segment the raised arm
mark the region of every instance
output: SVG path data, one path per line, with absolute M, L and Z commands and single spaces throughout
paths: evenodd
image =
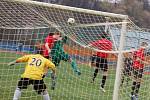
M 46 66 L 52 70 L 55 75 L 56 73 L 56 67 L 55 66 L 51 61 L 47 60 Z
M 49 54 L 51 51 L 50 46 L 49 48 L 49 43 L 45 43 L 45 46 L 48 51 Z
M 11 66 L 16 64 L 17 63 L 23 62 L 27 62 L 29 58 L 30 57 L 26 55 L 24 56 L 19 58 L 7 64 L 9 65 L 7 66 Z
M 144 64 L 150 64 L 150 62 L 148 62 L 144 59 L 143 61 L 140 57 L 135 58 L 141 63 Z

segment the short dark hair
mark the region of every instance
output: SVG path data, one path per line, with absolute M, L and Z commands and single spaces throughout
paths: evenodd
M 58 31 L 57 31 L 53 34 L 60 35 L 62 34 Z
M 106 36 L 105 35 L 101 35 L 101 38 L 106 38 Z
M 108 34 L 104 31 L 102 31 L 101 34 L 101 38 L 107 38 L 108 36 Z
M 141 43 L 141 46 L 148 46 L 148 43 L 144 41 L 144 42 Z
M 47 35 L 52 36 L 54 35 L 54 33 L 50 33 Z
M 43 50 L 42 49 L 38 49 L 37 51 L 36 49 L 36 54 L 41 54 L 42 55 L 43 54 Z

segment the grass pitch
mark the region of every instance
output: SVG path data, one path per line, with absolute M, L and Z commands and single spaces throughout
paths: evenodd
M 109 69 L 109 74 L 107 79 L 105 88 L 106 92 L 104 94 L 103 92 L 99 90 L 99 84 L 100 86 L 102 72 L 99 73 L 96 79 L 95 83 L 90 83 L 94 69 L 95 68 L 92 68 L 87 65 L 81 65 L 80 63 L 79 67 L 82 73 L 81 76 L 78 76 L 74 73 L 73 72 L 71 67 L 69 63 L 68 62 L 64 62 L 62 61 L 60 65 L 57 69 L 57 86 L 55 90 L 51 90 L 50 88 L 51 84 L 51 80 L 50 76 L 45 78 L 44 80 L 47 86 L 48 91 L 50 96 L 52 100 L 112 100 L 113 91 L 115 76 L 115 72 L 114 67 L 110 66 Z M 6 52 L 8 53 L 0 53 L 0 100 L 12 100 L 13 96 L 17 83 L 17 82 L 20 78 L 20 75 L 23 73 L 25 64 L 17 64 L 14 66 L 7 66 L 7 63 L 11 61 L 16 59 L 16 58 L 21 56 L 21 55 L 14 53 L 9 52 L 11 53 Z M 150 88 L 150 82 L 149 84 L 150 76 L 145 74 L 144 79 L 145 81 L 142 83 L 140 91 L 140 95 L 139 100 L 150 100 L 149 92 Z M 36 94 L 36 92 L 32 89 L 32 85 L 30 86 L 29 86 L 27 90 L 23 90 L 22 93 L 20 100 L 43 100 L 41 96 Z M 128 85 L 124 84 L 120 89 L 120 100 L 130 100 L 129 93 L 130 95 L 131 87 L 131 80 Z

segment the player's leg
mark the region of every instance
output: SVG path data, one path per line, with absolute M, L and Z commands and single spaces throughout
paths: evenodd
M 81 72 L 79 70 L 76 62 L 75 59 L 71 58 L 69 54 L 63 52 L 61 55 L 62 60 L 67 61 L 69 61 L 71 64 L 71 66 L 74 72 L 78 74 L 76 75 L 81 75 Z
M 127 65 L 125 70 L 126 82 L 127 86 L 130 79 L 131 73 L 130 66 Z
M 50 99 L 47 89 L 46 91 L 46 86 L 43 80 L 34 80 L 33 82 L 34 88 L 37 93 L 42 95 L 43 96 L 43 100 L 50 100 Z
M 132 86 L 131 96 L 135 95 L 135 89 L 137 82 L 135 81 L 133 81 Z
M 100 65 L 100 61 L 101 61 L 99 57 L 97 57 L 96 60 L 96 67 L 94 71 L 94 73 L 92 79 L 92 84 L 94 82 L 99 70 Z
M 125 78 L 126 73 L 125 68 L 125 66 L 124 66 L 121 77 L 121 87 L 123 85 Z
M 50 100 L 50 98 L 47 90 L 43 91 L 42 96 L 43 94 L 43 100 Z
M 94 72 L 91 83 L 95 83 L 94 82 L 99 70 L 99 68 L 95 68 Z
M 54 73 L 51 73 L 51 80 L 52 78 L 51 83 L 51 89 L 54 90 L 56 86 L 56 77 Z
M 21 96 L 21 89 L 17 87 L 14 93 L 13 100 L 19 100 L 19 99 Z
M 137 83 L 135 89 L 135 95 L 136 99 L 138 99 L 138 95 L 141 83 L 141 81 L 143 74 L 143 69 L 139 69 L 138 71 L 137 80 L 136 79 Z
M 104 87 L 106 82 L 108 71 L 107 59 L 105 59 L 101 58 L 101 62 L 100 67 L 103 72 L 102 81 L 101 80 L 100 90 L 101 88 L 103 92 L 105 92 Z
M 103 91 L 104 92 L 105 92 L 104 88 L 106 81 L 107 77 L 107 73 L 109 72 L 105 71 L 104 70 L 101 83 L 100 87 Z
M 21 90 L 23 89 L 27 89 L 27 87 L 29 84 L 29 79 L 27 78 L 21 78 L 18 83 L 18 85 L 14 93 L 13 100 L 19 100 L 19 99 L 21 96 Z
M 135 92 L 137 84 L 137 79 L 138 73 L 137 69 L 134 69 L 133 67 L 132 74 L 133 72 L 133 77 L 134 77 L 131 89 L 132 89 L 131 92 L 131 100 L 135 100 Z
M 71 62 L 72 69 L 73 69 L 76 74 L 77 72 L 77 75 L 81 75 L 81 73 L 77 66 L 77 65 L 76 61 L 72 58 L 70 58 Z

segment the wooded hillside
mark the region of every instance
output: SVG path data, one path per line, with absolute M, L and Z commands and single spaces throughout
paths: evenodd
M 138 26 L 142 28 L 149 28 L 150 30 L 150 1 L 148 0 L 123 0 L 120 2 L 114 3 L 104 2 L 104 0 L 103 1 L 102 3 L 101 0 L 35 0 L 37 1 L 53 3 L 58 4 L 70 6 L 83 8 L 97 10 L 103 11 L 116 13 L 121 14 L 125 14 L 129 16 L 134 23 Z

